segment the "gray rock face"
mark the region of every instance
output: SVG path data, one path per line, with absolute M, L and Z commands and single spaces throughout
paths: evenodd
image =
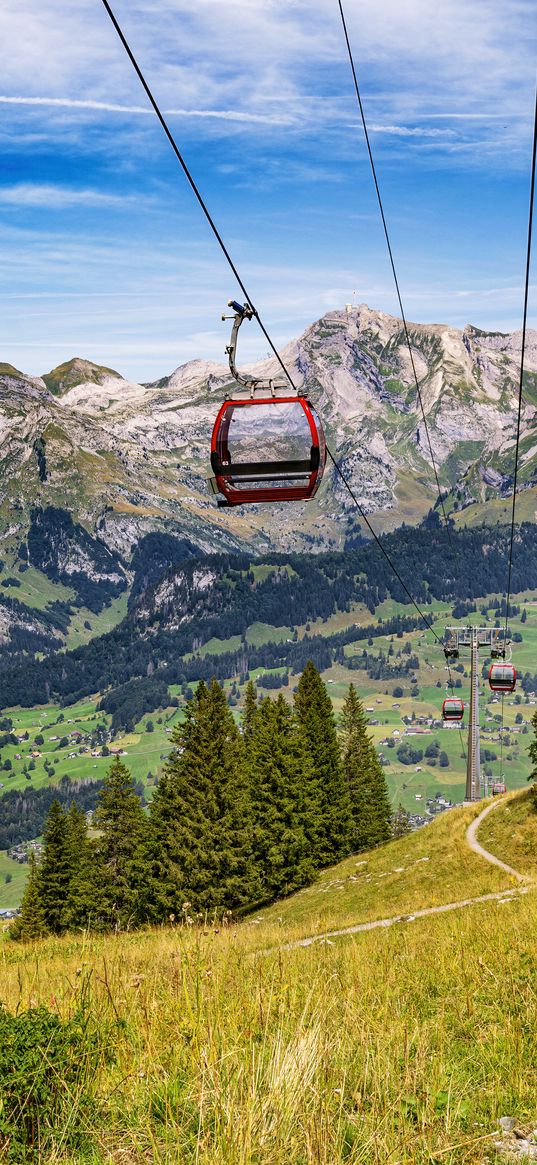
M 39 617 L 38 613 L 27 608 L 22 604 L 14 609 L 1 600 L 0 605 L 0 649 L 12 646 L 17 633 L 24 633 L 28 636 L 31 644 L 33 638 L 42 637 L 52 641 L 56 647 L 61 647 L 63 643 L 63 637 L 57 628 L 51 627 L 50 623 Z M 34 648 L 38 650 L 40 645 L 36 643 Z
M 181 534 L 207 551 L 321 549 L 342 545 L 354 507 L 348 493 L 329 466 L 317 497 L 308 504 L 260 506 L 218 511 L 207 490 L 209 441 L 216 410 L 231 380 L 225 364 L 194 360 L 154 383 L 142 385 L 123 379 L 118 373 L 77 358 L 42 378 L 28 377 L 0 364 L 0 546 L 9 551 L 24 539 L 33 506 L 60 506 L 125 559 L 140 536 L 155 528 Z M 284 349 L 282 356 L 297 384 L 309 395 L 323 419 L 330 445 L 360 502 L 379 530 L 421 519 L 437 498 L 429 445 L 430 439 L 443 490 L 459 510 L 482 506 L 481 518 L 508 489 L 512 474 L 521 336 L 436 325 L 409 324 L 412 354 L 428 429 L 422 417 L 401 320 L 361 305 L 353 310 L 330 312 Z M 522 490 L 537 489 L 537 333 L 529 332 L 526 356 L 520 482 Z M 278 365 L 273 358 L 250 367 L 256 376 L 278 376 Z

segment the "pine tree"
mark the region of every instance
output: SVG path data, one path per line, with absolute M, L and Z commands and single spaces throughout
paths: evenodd
M 68 853 L 71 873 L 63 920 L 68 929 L 87 927 L 98 929 L 102 926 L 106 912 L 106 901 L 103 893 L 104 875 L 96 845 L 89 840 L 85 814 L 72 803 L 67 815 Z
M 253 731 L 254 720 L 258 709 L 256 688 L 252 680 L 249 679 L 246 690 L 242 718 L 243 738 L 245 742 L 250 739 Z
M 31 850 L 29 862 L 29 873 L 22 900 L 20 915 L 12 924 L 9 930 L 10 937 L 15 939 L 28 940 L 39 938 L 47 933 L 47 927 L 41 903 L 39 870 L 36 861 L 34 852 Z
M 312 777 L 312 763 L 293 713 L 281 694 L 275 702 L 266 698 L 254 717 L 247 745 L 247 760 L 253 812 L 253 851 L 263 899 L 271 899 L 278 895 L 291 893 L 312 880 L 315 871 L 306 834 L 306 809 L 308 784 Z
M 392 835 L 391 819 L 392 815 L 386 781 L 371 738 L 367 733 L 368 721 L 353 684 L 350 684 L 341 716 L 342 764 L 350 795 L 353 824 L 352 847 L 354 852 L 370 849 L 390 839 Z
M 94 819 L 96 827 L 100 832 L 97 843 L 97 854 L 102 869 L 103 881 L 102 909 L 109 926 L 119 930 L 142 920 L 141 894 L 145 880 L 144 859 L 144 846 L 147 830 L 147 821 L 134 785 L 134 780 L 127 768 L 117 756 L 111 765 L 100 793 Z
M 412 831 L 411 830 L 410 815 L 404 808 L 400 802 L 393 816 L 392 821 L 392 838 L 397 839 L 405 836 Z
M 213 678 L 208 689 L 202 681 L 186 709 L 185 721 L 175 729 L 172 742 L 175 746 L 157 786 L 150 810 L 150 837 L 152 916 L 161 920 L 173 915 L 180 918 L 185 902 L 193 912 L 238 908 L 259 898 L 251 852 L 251 811 L 244 764 L 244 746 L 221 686 Z
M 39 868 L 40 900 L 47 930 L 55 934 L 61 934 L 65 928 L 64 915 L 72 872 L 68 832 L 67 815 L 58 801 L 54 800 L 51 805 L 43 831 L 43 853 Z
M 87 825 L 84 811 L 78 809 L 73 800 L 66 815 L 66 826 L 68 859 L 71 881 L 77 870 L 81 851 L 84 847 L 87 840 Z
M 306 796 L 307 833 L 313 860 L 317 867 L 323 867 L 339 860 L 351 852 L 353 823 L 348 788 L 342 772 L 340 753 L 333 710 L 325 685 L 313 663 L 309 660 L 300 678 L 295 698 L 295 712 L 312 765 Z

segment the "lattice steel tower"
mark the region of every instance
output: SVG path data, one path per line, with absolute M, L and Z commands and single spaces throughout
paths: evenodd
M 446 637 L 444 649 L 447 660 L 459 658 L 461 648 L 470 648 L 471 658 L 470 693 L 470 711 L 468 733 L 466 791 L 465 798 L 466 802 L 475 802 L 488 795 L 488 783 L 486 775 L 481 780 L 480 751 L 479 699 L 479 648 L 485 648 L 489 657 L 498 658 L 504 655 L 505 646 L 501 631 L 496 628 L 484 628 L 469 626 L 463 628 L 453 627 L 446 628 Z

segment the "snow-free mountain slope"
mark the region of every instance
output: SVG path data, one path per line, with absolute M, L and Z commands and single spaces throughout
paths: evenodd
M 309 503 L 219 511 L 207 490 L 209 440 L 217 407 L 232 384 L 226 365 L 194 359 L 151 384 L 136 384 L 107 368 L 76 357 L 41 378 L 23 375 L 8 365 L 0 365 L 0 533 L 8 553 L 25 539 L 34 507 L 60 506 L 127 560 L 142 534 L 157 528 L 185 536 L 205 550 L 280 548 L 284 551 L 341 546 L 346 536 L 356 530 L 356 510 L 348 493 L 329 467 L 318 496 Z M 435 502 L 437 493 L 426 434 L 401 320 L 361 305 L 353 310 L 330 312 L 284 348 L 282 356 L 297 386 L 309 394 L 323 419 L 330 444 L 362 505 L 380 530 L 420 520 Z M 409 332 L 429 432 L 447 508 L 461 521 L 501 520 L 506 517 L 512 478 L 521 335 L 483 332 L 469 325 L 462 331 L 449 326 L 410 323 Z M 537 332 L 528 333 L 520 471 L 519 516 L 534 520 L 537 495 Z M 275 358 L 250 366 L 256 374 L 283 380 Z

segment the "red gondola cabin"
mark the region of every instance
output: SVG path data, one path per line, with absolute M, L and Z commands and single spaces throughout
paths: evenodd
M 226 504 L 233 506 L 248 503 L 305 500 L 313 497 L 321 481 L 326 457 L 326 447 L 322 425 L 311 403 L 301 395 L 227 400 L 221 406 L 214 425 L 211 444 L 211 464 L 214 475 L 213 490 L 223 496 Z
M 502 781 L 495 781 L 492 786 L 491 792 L 493 796 L 505 794 L 506 790 L 506 784 Z
M 510 693 L 515 689 L 516 683 L 516 668 L 510 663 L 504 661 L 491 664 L 489 672 L 489 685 L 491 690 L 500 693 Z
M 452 722 L 455 721 L 461 721 L 464 716 L 464 703 L 460 698 L 451 697 L 444 700 L 442 710 L 442 717 L 444 721 Z

